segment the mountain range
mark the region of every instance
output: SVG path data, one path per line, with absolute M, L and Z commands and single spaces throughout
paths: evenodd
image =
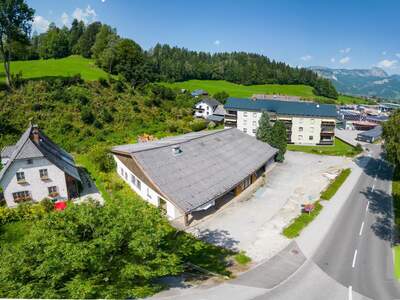
M 335 69 L 324 67 L 309 67 L 313 70 L 320 76 L 329 79 L 340 93 L 359 96 L 375 97 L 392 100 L 396 100 L 400 101 L 400 75 L 390 75 L 382 69 L 376 67 L 369 69 Z

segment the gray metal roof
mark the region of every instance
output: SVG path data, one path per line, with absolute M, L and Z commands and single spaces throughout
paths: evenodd
M 280 115 L 293 115 L 306 116 L 315 117 L 313 116 L 334 118 L 337 116 L 336 107 L 335 105 L 325 104 L 320 104 L 311 102 L 295 101 L 283 101 L 271 99 L 250 99 L 232 98 L 228 98 L 224 108 L 230 110 L 264 111 L 274 112 Z
M 220 115 L 208 115 L 206 119 L 210 121 L 218 122 L 222 122 L 224 120 L 224 116 Z
M 215 199 L 232 189 L 245 178 L 254 172 L 276 155 L 277 150 L 269 145 L 258 140 L 234 128 L 230 129 L 198 132 L 141 144 L 120 146 L 114 147 L 113 151 L 130 153 L 140 165 L 145 173 L 168 198 L 173 203 L 185 212 L 190 212 L 210 201 Z M 182 152 L 175 155 L 172 150 L 179 145 Z
M 376 127 L 367 131 L 359 133 L 358 136 L 366 137 L 377 138 L 381 136 L 382 134 L 382 126 L 376 126 Z
M 40 141 L 38 145 L 30 139 L 33 127 L 30 125 L 28 129 L 23 134 L 15 146 L 8 146 L 15 148 L 8 162 L 0 172 L 0 182 L 8 169 L 15 160 L 22 159 L 26 159 L 44 157 L 63 171 L 69 175 L 80 181 L 81 180 L 79 174 L 72 156 L 55 144 L 39 130 Z
M 219 105 L 221 104 L 216 100 L 212 98 L 206 98 L 201 101 L 202 102 L 203 102 L 207 104 L 213 108 L 214 109 Z
M 214 111 L 213 114 L 216 115 L 225 116 L 226 112 L 226 110 L 225 110 L 223 105 L 221 104 L 220 103 Z

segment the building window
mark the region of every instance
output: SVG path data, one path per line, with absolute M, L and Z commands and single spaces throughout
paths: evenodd
M 152 198 L 150 193 L 150 189 L 148 187 L 147 190 L 147 196 L 150 200 Z
M 253 134 L 256 134 L 256 131 L 258 130 L 254 129 L 252 130 Z
M 243 120 L 243 125 L 246 126 L 247 124 L 247 120 Z
M 255 121 L 252 122 L 252 123 L 255 128 L 257 126 L 257 122 Z
M 121 166 L 120 169 L 120 173 L 122 177 L 124 173 L 124 171 L 122 167 Z
M 311 133 L 312 132 L 313 134 L 314 130 L 314 127 L 311 126 L 309 129 Z
M 17 182 L 25 182 L 25 176 L 24 172 L 17 172 L 16 174 Z
M 314 124 L 315 119 L 310 119 L 310 123 L 313 124 Z
M 32 159 L 28 159 L 27 162 L 27 164 L 33 164 L 33 160 Z
M 313 140 L 313 136 L 309 136 L 309 139 L 310 141 Z
M 298 135 L 298 139 L 301 140 L 303 139 L 303 136 L 302 135 Z
M 44 180 L 47 179 L 48 179 L 48 170 L 46 169 L 41 169 L 39 170 L 40 176 L 40 178 Z
M 48 187 L 48 193 L 50 197 L 57 197 L 58 195 L 58 191 L 57 186 L 52 186 Z
M 303 131 L 303 127 L 299 127 L 299 132 L 302 132 Z
M 31 200 L 30 192 L 28 191 L 23 191 L 19 192 L 16 192 L 12 194 L 13 196 L 14 202 L 20 202 L 27 201 Z
M 124 171 L 124 176 L 125 180 L 128 180 L 128 175 L 126 171 Z
M 131 182 L 134 186 L 136 183 L 136 179 L 134 175 L 132 173 L 131 176 Z
M 138 179 L 137 178 L 136 185 L 139 190 L 141 190 L 141 181 Z
M 257 117 L 257 113 L 255 111 L 253 114 L 254 119 L 255 118 Z
M 243 132 L 246 133 L 247 133 L 247 128 L 243 128 Z
M 243 112 L 243 117 L 247 117 L 247 112 Z

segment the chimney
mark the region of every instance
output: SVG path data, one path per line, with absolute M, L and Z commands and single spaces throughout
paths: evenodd
M 38 125 L 32 125 L 32 139 L 35 144 L 39 144 L 40 140 L 39 129 Z

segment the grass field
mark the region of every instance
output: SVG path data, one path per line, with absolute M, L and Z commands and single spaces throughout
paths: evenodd
M 59 59 L 38 60 L 26 61 L 15 61 L 11 62 L 11 72 L 14 74 L 21 72 L 24 79 L 42 79 L 52 77 L 66 77 L 75 75 L 80 73 L 83 79 L 89 81 L 98 79 L 102 77 L 107 78 L 108 74 L 104 71 L 100 69 L 95 65 L 93 60 L 84 58 L 80 56 L 70 56 L 70 57 Z M 5 82 L 5 75 L 3 66 L 0 73 L 0 82 Z
M 335 138 L 335 143 L 331 146 L 311 146 L 297 145 L 287 144 L 287 150 L 294 151 L 304 152 L 314 154 L 324 155 L 341 156 L 346 156 L 351 157 L 359 153 L 356 148 L 344 142 L 337 138 Z
M 341 172 L 329 185 L 325 191 L 321 194 L 321 199 L 328 200 L 329 200 L 335 195 L 337 191 L 345 181 L 350 174 L 351 173 L 351 169 L 345 169 L 341 171 Z
M 236 84 L 222 80 L 188 80 L 190 81 L 171 83 L 162 83 L 165 85 L 174 88 L 186 89 L 191 91 L 200 88 L 205 90 L 212 95 L 218 92 L 223 91 L 227 92 L 231 97 L 248 98 L 255 94 L 281 94 L 294 96 L 298 96 L 304 99 L 315 100 L 328 100 L 328 98 L 317 96 L 314 95 L 312 87 L 305 85 L 284 85 L 274 84 L 252 85 L 247 86 Z M 365 103 L 365 100 L 360 98 L 341 95 L 336 102 L 340 104 L 357 103 Z

